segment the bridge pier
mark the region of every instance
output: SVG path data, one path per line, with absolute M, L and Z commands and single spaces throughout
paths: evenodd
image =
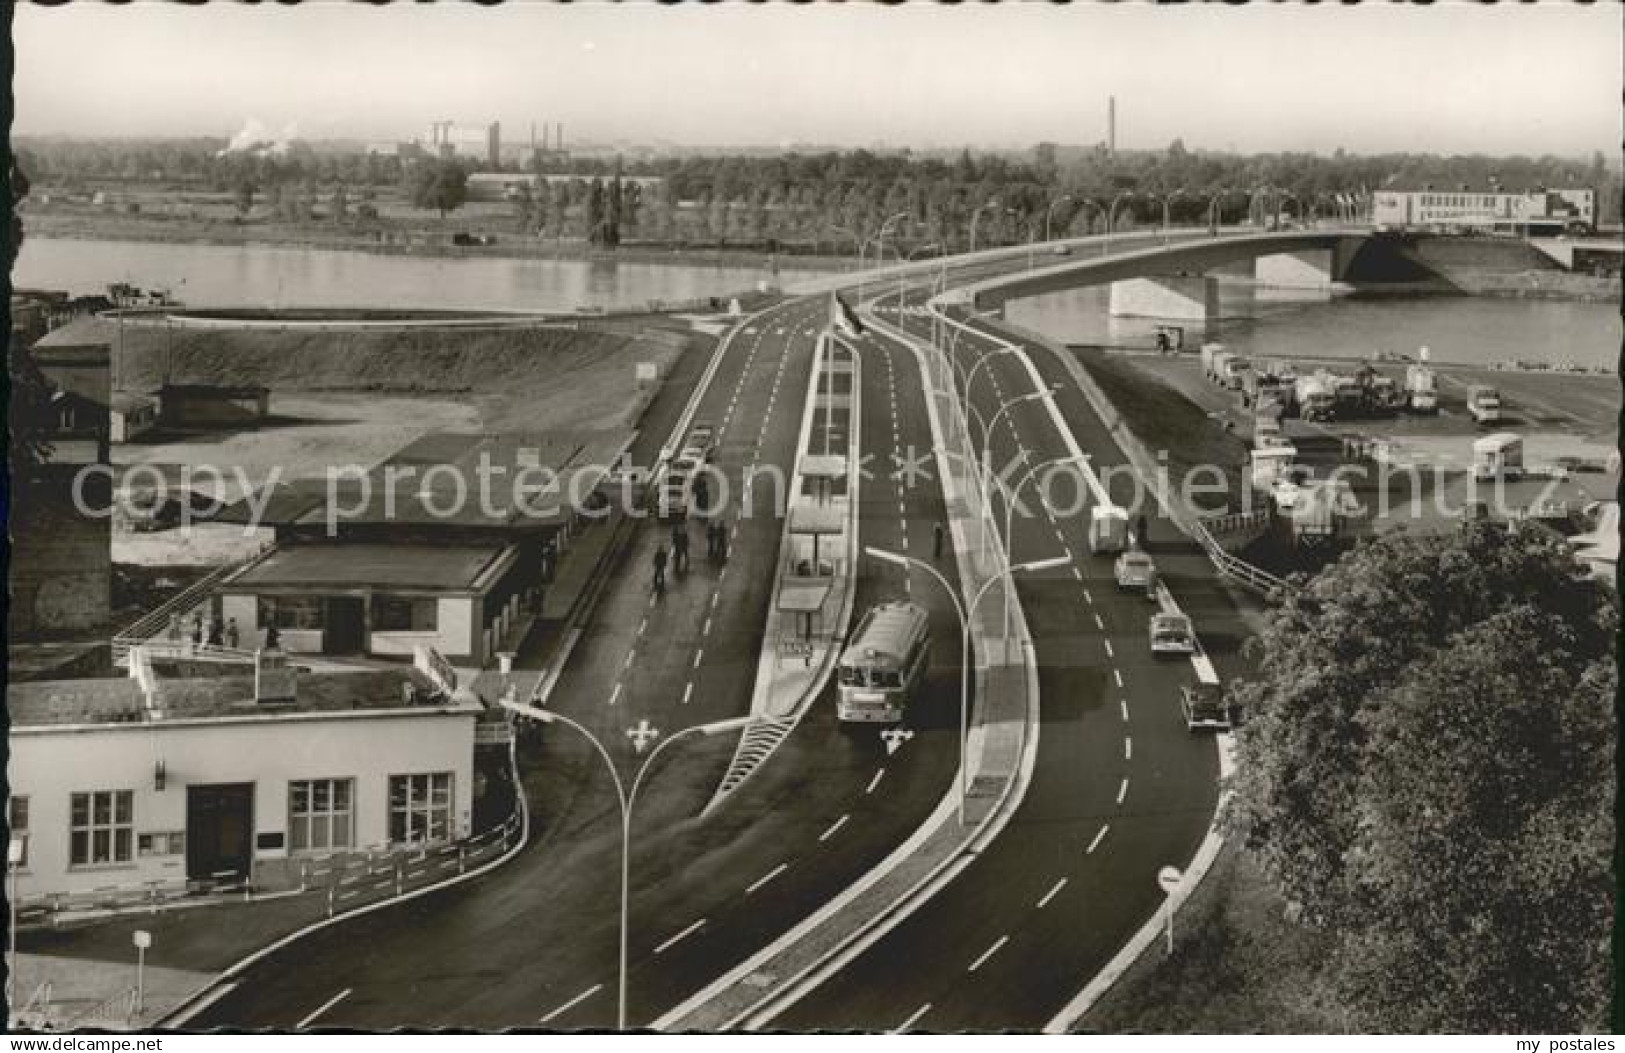
M 1217 280 L 1206 275 L 1191 276 L 1162 276 L 1126 279 L 1112 282 L 1110 289 L 1110 315 L 1120 317 L 1142 317 L 1206 323 L 1220 318 L 1220 304 Z
M 1332 249 L 1308 249 L 1299 251 L 1273 254 L 1257 257 L 1254 266 L 1254 277 L 1260 285 L 1276 288 L 1330 290 L 1335 278 L 1335 259 Z

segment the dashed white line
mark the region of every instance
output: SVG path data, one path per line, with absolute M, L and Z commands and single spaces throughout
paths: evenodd
M 631 667 L 635 659 L 636 650 L 630 650 L 627 655 L 623 663 L 623 670 Z
M 711 606 L 713 610 L 716 608 L 720 600 L 720 590 L 712 595 Z M 737 526 L 733 529 L 737 535 Z
M 617 704 L 619 698 L 622 692 L 623 684 L 618 681 L 614 686 L 612 693 L 607 703 L 612 706 Z
M 1120 700 L 1120 709 L 1122 720 L 1126 722 L 1129 720 L 1129 713 L 1126 700 Z
M 1003 935 L 968 967 L 968 972 L 974 972 L 1008 942 L 1008 935 Z
M 1074 566 L 1072 572 L 1075 578 L 1080 582 L 1084 580 L 1082 572 L 1078 567 Z
M 540 1018 L 538 1022 L 544 1024 L 549 1022 L 593 995 L 603 988 L 603 984 L 599 983 Z
M 1092 605 L 1094 601 L 1090 591 L 1088 588 L 1083 588 L 1083 594 L 1086 601 Z
M 685 684 L 684 692 L 681 700 L 683 704 L 689 704 L 694 688 L 693 680 Z
M 1124 684 L 1120 670 L 1114 668 L 1113 673 L 1116 684 L 1119 688 L 1123 688 Z
M 343 990 L 299 1021 L 295 1026 L 295 1030 L 303 1030 L 323 1014 L 351 994 L 352 990 L 348 988 Z
M 818 841 L 822 843 L 844 826 L 848 822 L 849 814 L 843 814 L 829 827 L 818 837 Z
M 1113 646 L 1110 640 L 1103 640 L 1102 642 L 1108 658 L 1115 658 Z
M 1132 760 L 1132 738 L 1126 736 L 1124 742 L 1124 760 Z
M 865 790 L 866 795 L 871 794 L 881 781 L 885 773 L 885 769 L 881 768 L 877 772 Z
M 1058 880 L 1044 896 L 1037 902 L 1036 907 L 1042 909 L 1063 889 L 1068 882 L 1068 878 L 1063 877 Z
M 648 620 L 645 616 L 640 622 L 637 632 L 637 635 L 641 636 L 646 632 L 648 624 Z
M 1099 845 L 1109 830 L 1109 824 L 1104 824 L 1097 832 L 1086 850 L 1086 854 L 1092 854 Z
M 1094 613 L 1094 619 L 1098 629 L 1104 631 L 1104 625 L 1103 620 L 1099 613 Z
M 1116 804 L 1121 805 L 1125 800 L 1128 787 L 1128 780 L 1125 776 L 1120 782 L 1120 784 L 1116 799 Z
M 773 869 L 746 888 L 746 895 L 753 893 L 761 887 L 788 869 L 788 863 L 782 863 Z
M 656 947 L 653 952 L 658 955 L 671 947 L 706 924 L 706 919 L 702 918 Z
M 702 631 L 702 636 L 710 633 L 712 625 L 712 618 L 708 616 L 704 624 Z
M 704 653 L 704 648 L 700 648 L 695 654 L 692 666 L 692 668 L 698 669 L 701 664 Z

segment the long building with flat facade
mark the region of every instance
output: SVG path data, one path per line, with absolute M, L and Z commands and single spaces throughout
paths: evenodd
M 1587 188 L 1547 189 L 1526 192 L 1442 190 L 1380 190 L 1373 197 L 1372 222 L 1378 226 L 1393 229 L 1429 230 L 1446 233 L 1496 233 L 1522 236 L 1561 233 L 1571 229 L 1594 229 L 1597 219 L 1595 190 Z

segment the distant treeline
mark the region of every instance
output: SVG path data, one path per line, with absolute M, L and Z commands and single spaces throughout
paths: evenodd
M 1113 227 L 1224 222 L 1275 214 L 1296 219 L 1361 216 L 1372 192 L 1383 187 L 1457 189 L 1589 186 L 1600 192 L 1599 223 L 1620 222 L 1622 176 L 1596 152 L 1591 159 L 1474 155 L 1306 153 L 1240 154 L 1188 150 L 1178 139 L 1163 150 L 1077 150 L 1043 142 L 1027 152 L 931 156 L 866 150 L 621 160 L 613 158 L 547 158 L 539 165 L 508 165 L 506 170 L 576 175 L 577 180 L 513 195 L 517 228 L 542 235 L 600 237 L 611 211 L 619 211 L 618 231 L 638 239 L 841 244 L 854 251 L 886 228 L 885 249 L 909 251 L 931 243 L 957 250 L 967 245 L 974 230 L 978 245 L 1104 230 L 1110 213 Z M 105 182 L 163 182 L 236 194 L 247 210 L 256 201 L 305 203 L 293 218 L 312 218 L 318 204 L 337 198 L 341 218 L 376 188 L 399 186 L 422 207 L 460 207 L 462 194 L 453 192 L 424 205 L 425 167 L 446 168 L 446 164 L 381 154 L 322 152 L 296 142 L 280 153 L 223 153 L 223 139 L 135 141 L 31 140 L 19 147 L 20 162 L 37 184 L 72 187 Z M 615 174 L 661 177 L 663 183 L 635 192 L 630 186 L 618 209 L 611 208 Z

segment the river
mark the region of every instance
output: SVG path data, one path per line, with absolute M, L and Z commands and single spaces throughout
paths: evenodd
M 1621 347 L 1621 320 L 1617 304 L 1465 297 L 1363 298 L 1342 296 L 1330 300 L 1310 292 L 1259 289 L 1220 281 L 1222 319 L 1207 336 L 1252 359 L 1291 359 L 1301 356 L 1365 359 L 1384 351 L 1415 355 L 1419 347 L 1428 346 L 1434 361 L 1483 364 L 1514 360 L 1613 367 Z M 1009 320 L 1069 344 L 1129 347 L 1152 347 L 1156 322 L 1150 319 L 1110 317 L 1108 286 L 1094 286 L 1012 302 L 1005 307 Z M 1202 340 L 1199 325 L 1186 324 L 1186 348 Z
M 652 301 L 673 302 L 743 291 L 774 277 L 767 267 L 725 266 L 606 261 L 426 257 L 254 245 L 214 245 L 29 237 L 24 243 L 12 280 L 15 287 L 59 289 L 78 294 L 102 292 L 110 282 L 128 282 L 144 288 L 168 289 L 176 298 L 194 306 L 352 306 L 564 310 L 590 305 L 614 308 L 640 308 Z M 780 269 L 776 280 L 786 282 L 821 275 L 819 271 Z

